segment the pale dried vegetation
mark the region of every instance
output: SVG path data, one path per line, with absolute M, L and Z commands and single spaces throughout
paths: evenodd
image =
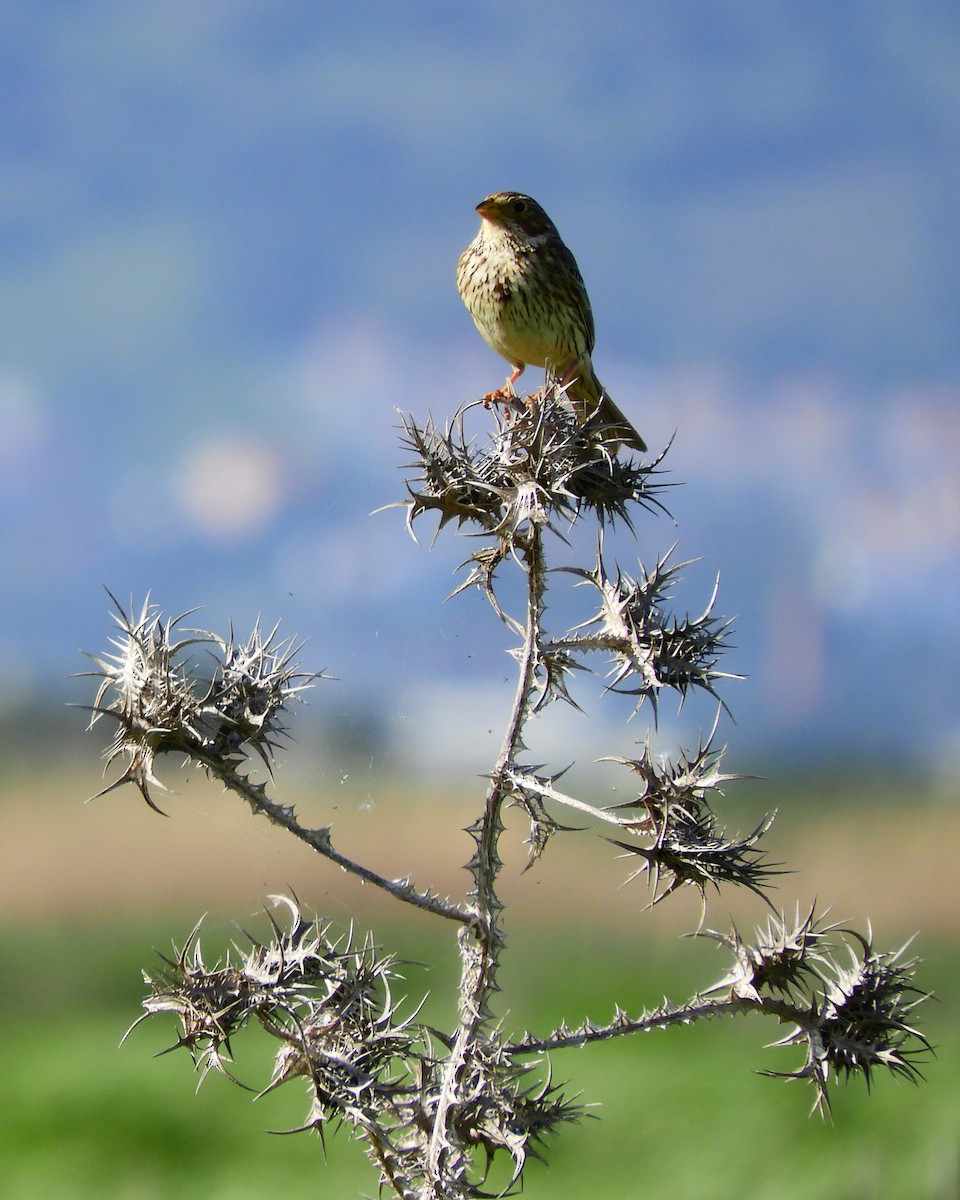
M 666 758 L 632 741 L 609 747 L 621 779 L 618 802 L 607 806 L 578 793 L 564 764 L 539 763 L 526 749 L 533 723 L 554 704 L 583 705 L 582 679 L 600 677 L 608 694 L 628 697 L 630 711 L 656 714 L 667 698 L 708 697 L 720 718 L 730 623 L 716 612 L 716 587 L 695 614 L 674 611 L 671 600 L 684 565 L 670 557 L 626 569 L 610 559 L 605 544 L 614 525 L 628 531 L 664 509 L 663 455 L 648 463 L 618 453 L 596 427 L 582 428 L 554 388 L 501 412 L 468 405 L 444 428 L 406 416 L 403 439 L 414 460 L 403 505 L 411 532 L 433 515 L 439 534 L 451 528 L 464 536 L 466 560 L 457 593 L 477 588 L 514 640 L 516 685 L 501 744 L 467 827 L 471 848 L 456 899 L 429 877 L 429 852 L 410 875 L 347 853 L 329 825 L 310 825 L 270 781 L 296 705 L 324 676 L 300 667 L 301 646 L 258 626 L 245 638 L 189 628 L 189 614 L 170 619 L 151 603 L 117 609 L 113 646 L 94 660 L 99 682 L 92 724 L 111 723 L 109 791 L 131 783 L 152 808 L 163 808 L 162 761 L 190 761 L 298 843 L 401 906 L 411 907 L 448 927 L 461 956 L 457 1009 L 443 1028 L 420 1019 L 420 1004 L 399 991 L 402 965 L 375 937 L 309 914 L 296 897 L 282 897 L 265 933 L 244 935 L 228 956 L 209 958 L 198 925 L 177 952 L 148 974 L 144 1018 L 173 1013 L 180 1023 L 175 1045 L 192 1055 L 200 1071 L 235 1076 L 234 1051 L 242 1031 L 257 1029 L 276 1043 L 274 1069 L 265 1091 L 292 1084 L 308 1092 L 302 1127 L 322 1135 L 344 1125 L 364 1144 L 384 1189 L 402 1197 L 473 1198 L 518 1186 L 528 1157 L 543 1155 L 546 1136 L 582 1116 L 584 1101 L 555 1078 L 552 1060 L 565 1049 L 735 1013 L 771 1018 L 784 1066 L 768 1073 L 809 1084 L 815 1109 L 827 1111 L 833 1081 L 888 1072 L 914 1080 L 928 1044 L 914 1026 L 914 1009 L 923 1000 L 906 947 L 884 950 L 866 933 L 835 923 L 816 907 L 780 912 L 770 905 L 769 891 L 784 869 L 764 849 L 769 816 L 742 832 L 727 827 L 721 815 L 729 774 L 715 726 L 696 743 Z M 517 833 L 508 810 L 523 820 L 527 869 L 549 874 L 553 841 L 598 836 L 609 851 L 611 891 L 627 879 L 657 909 L 681 894 L 696 897 L 692 932 L 719 945 L 725 962 L 718 976 L 686 999 L 635 1012 L 611 995 L 607 1017 L 587 1013 L 576 1025 L 511 1030 L 497 1014 L 511 1007 L 498 984 L 508 918 L 503 859 L 522 869 L 504 847 Z M 765 902 L 768 911 L 754 933 L 708 926 L 707 901 L 719 890 L 740 890 Z M 555 628 L 553 598 L 569 589 L 582 607 L 575 623 Z M 594 530 L 589 561 L 570 561 L 570 534 L 587 526 Z M 519 609 L 502 600 L 507 577 L 523 586 Z M 474 435 L 467 425 L 484 414 L 493 427 Z

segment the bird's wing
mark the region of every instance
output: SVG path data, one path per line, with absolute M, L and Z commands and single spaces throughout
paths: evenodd
M 566 264 L 569 268 L 569 275 L 572 282 L 575 294 L 571 298 L 573 306 L 577 309 L 587 338 L 587 353 L 592 354 L 595 344 L 595 324 L 591 306 L 583 279 L 575 259 L 572 253 L 565 244 L 561 242 L 562 254 Z

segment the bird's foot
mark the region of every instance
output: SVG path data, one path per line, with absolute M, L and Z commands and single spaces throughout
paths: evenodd
M 517 398 L 517 394 L 511 385 L 507 385 L 493 391 L 489 392 L 482 397 L 481 402 L 484 408 L 489 408 L 493 405 L 501 404 L 508 405 L 513 405 Z

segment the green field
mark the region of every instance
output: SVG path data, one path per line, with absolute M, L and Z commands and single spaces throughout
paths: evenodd
M 140 975 L 208 910 L 207 935 L 222 944 L 255 918 L 264 896 L 289 889 L 337 922 L 375 928 L 379 945 L 416 964 L 405 969 L 410 997 L 431 993 L 425 1016 L 438 1027 L 451 1028 L 457 963 L 452 929 L 396 906 L 296 845 L 210 785 L 181 774 L 165 820 L 150 812 L 131 790 L 85 805 L 81 801 L 102 787 L 95 760 L 77 759 L 36 781 L 32 763 L 4 771 L 0 842 L 7 854 L 0 878 L 0 999 L 4 1103 L 0 1134 L 0 1196 L 5 1200 L 219 1200 L 375 1196 L 376 1176 L 345 1132 L 329 1137 L 326 1155 L 316 1135 L 270 1136 L 300 1124 L 307 1110 L 305 1089 L 295 1082 L 260 1101 L 216 1075 L 201 1087 L 185 1052 L 154 1057 L 178 1035 L 172 1018 L 151 1020 L 117 1043 L 138 1014 L 144 989 Z M 761 1077 L 758 1070 L 788 1070 L 798 1064 L 790 1052 L 762 1048 L 785 1032 L 767 1022 L 738 1018 L 627 1039 L 555 1055 L 553 1073 L 593 1114 L 547 1146 L 549 1165 L 529 1164 L 523 1193 L 532 1200 L 622 1200 L 626 1197 L 806 1200 L 957 1200 L 960 1135 L 960 971 L 955 849 L 960 839 L 960 809 L 946 793 L 859 778 L 854 785 L 812 783 L 776 795 L 760 784 L 732 803 L 732 826 L 750 829 L 763 810 L 780 808 L 769 850 L 797 872 L 781 878 L 773 900 L 790 912 L 817 899 L 860 929 L 872 917 L 879 948 L 893 949 L 918 930 L 919 984 L 939 996 L 918 1011 L 918 1022 L 939 1050 L 920 1086 L 880 1077 L 871 1096 L 860 1081 L 835 1088 L 833 1124 L 808 1116 L 812 1097 L 805 1085 Z M 724 964 L 712 943 L 679 938 L 697 923 L 697 906 L 680 897 L 648 914 L 643 885 L 621 886 L 626 870 L 600 838 L 559 837 L 536 868 L 524 874 L 523 823 L 504 837 L 507 952 L 500 977 L 505 1026 L 511 1031 L 610 1018 L 614 1001 L 633 1013 L 668 996 L 676 1002 L 716 979 Z M 307 779 L 294 797 L 309 821 L 333 823 L 337 845 L 385 873 L 402 874 L 460 896 L 471 844 L 463 833 L 477 797 L 438 789 L 419 796 L 389 780 L 355 778 L 314 794 Z M 238 1074 L 257 1090 L 269 1080 L 272 1047 L 250 1035 L 234 1044 Z M 725 930 L 732 915 L 747 934 L 764 911 L 725 893 L 711 898 L 707 924 Z
M 295 1127 L 306 1110 L 298 1083 L 258 1102 L 223 1078 L 211 1077 L 195 1095 L 196 1076 L 185 1053 L 152 1056 L 176 1038 L 172 1019 L 142 1026 L 118 1049 L 123 1029 L 136 1017 L 142 989 L 138 970 L 153 963 L 152 947 L 168 948 L 170 935 L 186 932 L 188 922 L 174 918 L 160 922 L 59 921 L 5 933 L 0 940 L 4 965 L 3 1046 L 5 1118 L 0 1126 L 1 1194 L 10 1200 L 116 1197 L 131 1200 L 345 1197 L 375 1194 L 375 1176 L 345 1132 L 329 1139 L 326 1157 L 315 1135 L 276 1137 L 264 1131 Z M 960 1047 L 954 1005 L 931 1002 L 923 1008 L 923 1026 L 939 1047 L 920 1087 L 882 1078 L 869 1097 L 860 1083 L 836 1089 L 833 1125 L 808 1116 L 810 1096 L 804 1086 L 760 1077 L 756 1069 L 790 1067 L 789 1052 L 762 1049 L 779 1034 L 767 1024 L 742 1019 L 671 1031 L 561 1054 L 554 1061 L 555 1078 L 568 1080 L 596 1116 L 568 1129 L 548 1148 L 549 1166 L 533 1163 L 528 1170 L 524 1195 L 554 1200 L 634 1196 L 718 1198 L 766 1196 L 800 1200 L 953 1200 L 957 1195 L 957 1149 L 960 1132 Z M 664 990 L 674 998 L 705 977 L 690 965 L 690 944 L 656 943 L 641 957 L 614 936 L 597 937 L 582 929 L 518 935 L 503 982 L 520 1003 L 515 1023 L 608 1014 L 610 995 L 653 1003 Z M 922 982 L 945 997 L 956 996 L 960 981 L 954 946 L 927 947 Z M 252 1085 L 263 1086 L 270 1068 L 255 1037 L 235 1047 L 239 1072 Z M 438 949 L 420 931 L 404 928 L 395 935 L 402 951 L 425 960 Z M 450 979 L 431 978 L 431 1017 L 439 1021 L 449 998 Z M 411 992 L 422 986 L 412 969 Z

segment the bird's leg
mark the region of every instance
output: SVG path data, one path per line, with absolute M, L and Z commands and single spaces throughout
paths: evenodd
M 516 397 L 515 383 L 523 372 L 526 364 L 520 363 L 515 368 L 514 372 L 507 380 L 504 386 L 486 394 L 482 399 L 483 406 L 488 408 L 491 404 L 512 402 Z
M 579 376 L 579 369 L 581 365 L 580 360 L 575 360 L 564 369 L 559 375 L 556 380 L 556 387 L 561 391 L 567 388 L 576 381 Z

